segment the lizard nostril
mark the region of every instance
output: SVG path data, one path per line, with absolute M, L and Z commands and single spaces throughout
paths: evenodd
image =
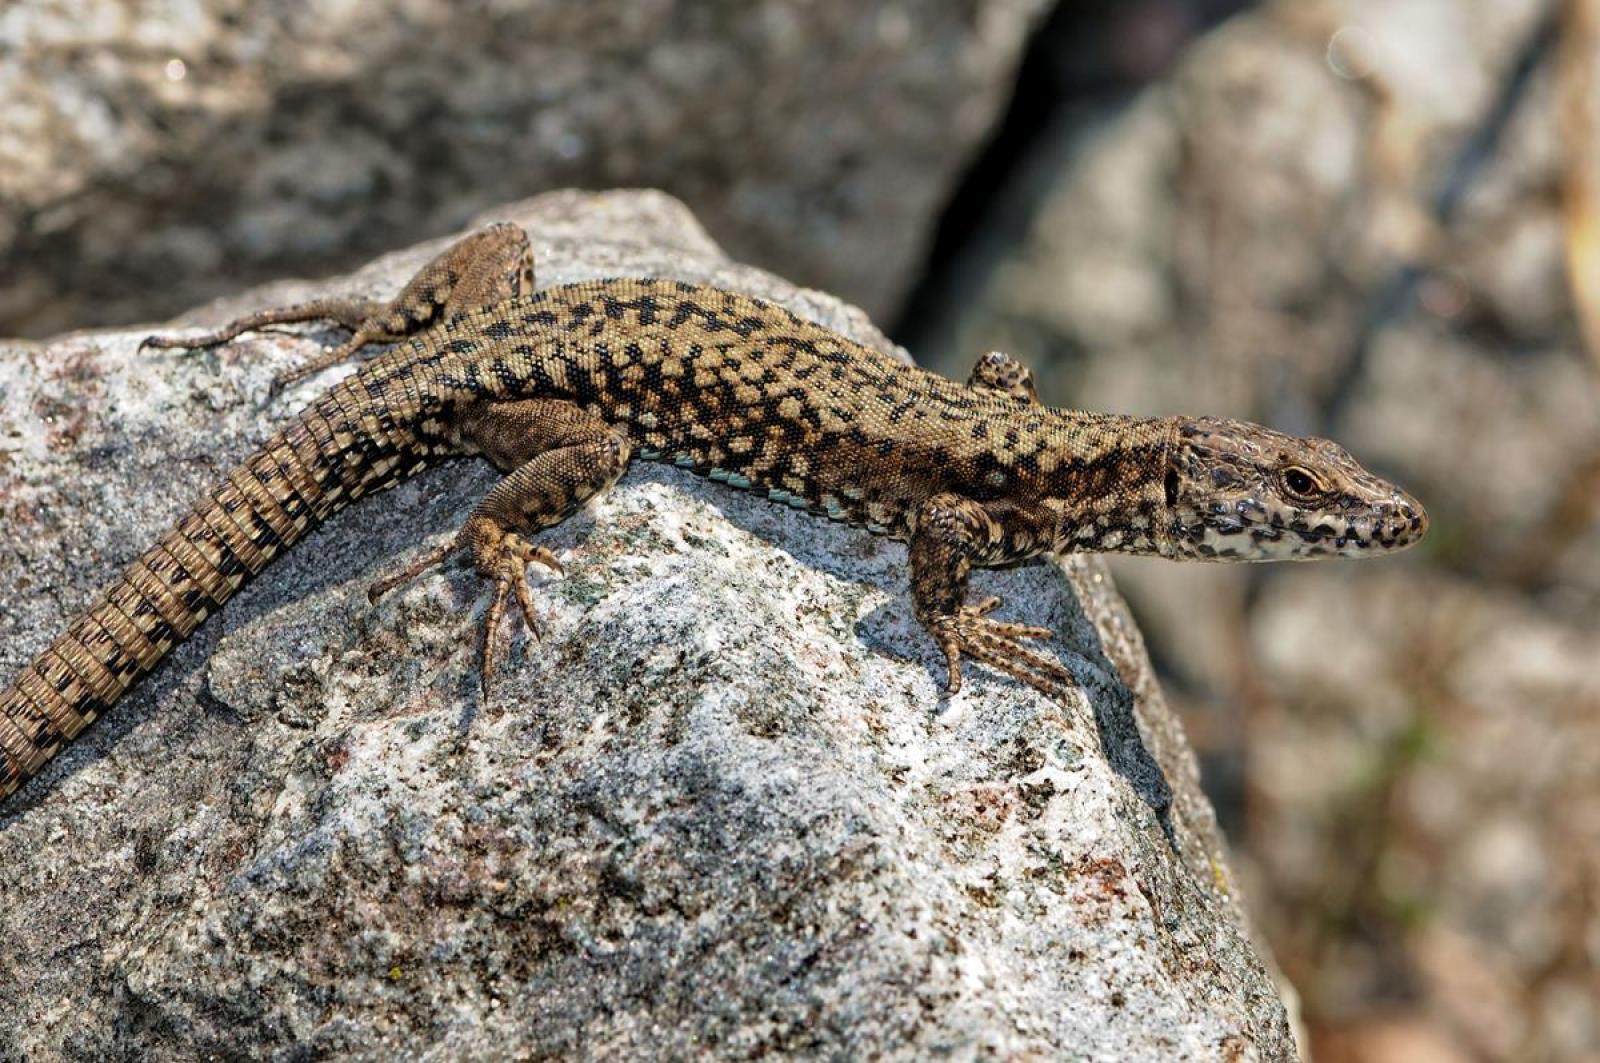
M 1422 537 L 1428 526 L 1428 518 L 1421 505 L 1409 496 L 1402 496 L 1396 506 L 1394 522 L 1396 537 L 1406 542 L 1413 542 Z

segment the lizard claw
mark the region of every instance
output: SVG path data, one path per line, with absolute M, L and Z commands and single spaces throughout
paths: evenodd
M 1047 628 L 987 619 L 987 615 L 1000 605 L 999 597 L 990 597 L 976 604 L 962 606 L 958 614 L 936 618 L 930 626 L 934 636 L 945 656 L 947 665 L 947 694 L 957 693 L 961 686 L 960 661 L 964 655 L 1017 679 L 1048 695 L 1057 696 L 1076 687 L 1072 675 L 1060 662 L 1024 646 L 1020 640 L 1049 638 L 1054 633 Z

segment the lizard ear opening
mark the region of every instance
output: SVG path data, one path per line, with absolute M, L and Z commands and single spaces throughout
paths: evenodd
M 1166 470 L 1163 482 L 1164 488 L 1165 503 L 1169 508 L 1176 507 L 1179 487 L 1179 477 L 1176 469 L 1170 466 Z

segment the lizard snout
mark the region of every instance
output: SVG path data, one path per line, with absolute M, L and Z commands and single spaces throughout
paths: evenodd
M 1393 500 L 1382 507 L 1374 526 L 1376 534 L 1377 545 L 1385 549 L 1398 549 L 1412 545 L 1424 536 L 1429 526 L 1429 519 L 1425 510 L 1417 500 L 1405 492 L 1396 490 Z

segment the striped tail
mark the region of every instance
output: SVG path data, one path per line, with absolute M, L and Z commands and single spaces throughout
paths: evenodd
M 325 395 L 210 490 L 177 524 L 135 561 L 0 693 L 0 802 L 37 771 L 97 717 L 113 706 L 136 680 L 148 672 L 286 548 L 348 502 L 395 479 L 396 445 L 369 416 L 352 418 L 345 410 L 359 408 L 352 390 L 342 386 Z

